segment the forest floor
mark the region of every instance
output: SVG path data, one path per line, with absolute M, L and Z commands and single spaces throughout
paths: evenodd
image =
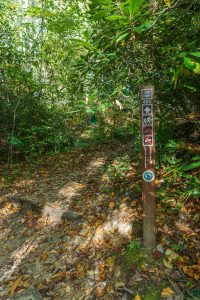
M 118 143 L 110 146 L 104 146 L 94 149 L 78 150 L 52 156 L 45 156 L 30 163 L 23 162 L 15 164 L 13 169 L 6 169 L 5 165 L 1 165 L 0 228 L 0 300 L 13 299 L 31 287 L 38 291 L 43 298 L 47 300 L 55 299 L 60 300 L 102 299 L 106 300 L 117 299 L 142 299 L 151 300 L 168 298 L 175 293 L 183 293 L 187 290 L 192 299 L 200 299 L 189 291 L 199 290 L 198 280 L 200 276 L 198 246 L 198 238 L 199 230 L 197 224 L 199 220 L 196 201 L 186 202 L 179 210 L 162 201 L 157 204 L 157 246 L 152 255 L 141 247 L 142 233 L 142 214 L 139 165 L 134 160 L 133 154 L 134 150 L 131 144 L 122 145 Z M 115 159 L 128 154 L 132 161 L 125 179 L 111 182 L 108 176 L 107 167 L 115 163 Z

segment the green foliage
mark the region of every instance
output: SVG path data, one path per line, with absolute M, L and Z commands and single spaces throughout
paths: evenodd
M 119 157 L 113 161 L 113 162 L 107 169 L 106 173 L 107 173 L 110 180 L 112 181 L 112 180 L 116 181 L 125 179 L 127 174 L 130 169 L 131 165 L 129 156 L 127 155 L 126 155 L 122 157 Z
M 141 242 L 136 240 L 137 241 L 131 241 L 129 245 L 128 244 L 128 248 L 130 251 L 137 250 L 141 249 L 142 245 L 142 243 Z
M 29 2 L 27 10 L 21 1 L 6 0 L 1 3 L 0 21 L 2 25 L 0 31 L 1 40 L 0 55 L 0 141 L 7 150 L 12 149 L 11 153 L 20 152 L 26 154 L 50 151 L 60 151 L 72 146 L 85 148 L 89 144 L 101 143 L 109 138 L 119 138 L 125 141 L 137 134 L 135 123 L 138 127 L 139 105 L 139 90 L 142 85 L 149 83 L 155 84 L 157 95 L 156 101 L 158 109 L 157 120 L 161 124 L 156 133 L 157 153 L 160 164 L 173 162 L 173 158 L 163 157 L 162 150 L 173 136 L 172 132 L 175 122 L 175 117 L 199 110 L 198 96 L 200 89 L 199 79 L 200 69 L 200 58 L 198 33 L 200 28 L 199 17 L 199 5 L 176 3 L 167 10 L 164 1 L 149 2 L 142 0 L 115 1 L 111 0 L 74 1 L 54 2 L 50 0 L 38 1 L 33 5 Z M 137 139 L 136 144 L 137 150 L 135 154 L 139 156 L 139 143 Z M 176 31 L 176 37 L 170 33 Z M 194 163 L 191 168 L 198 164 Z
M 135 241 L 130 242 L 130 244 L 128 245 L 123 258 L 123 262 L 124 268 L 128 268 L 134 265 L 140 268 L 144 263 L 149 263 L 152 261 L 152 257 L 150 252 L 146 249 L 142 248 L 142 243 L 139 241 L 135 240 Z
M 200 168 L 200 160 L 195 162 L 194 162 L 188 165 L 183 166 L 183 170 L 185 171 L 189 171 L 197 168 Z
M 182 249 L 182 245 L 179 243 L 175 244 L 171 244 L 170 246 L 173 250 L 178 251 Z
M 145 295 L 144 295 L 143 299 L 146 300 L 159 300 L 160 298 L 160 291 L 154 287 L 151 287 L 149 292 L 149 294 L 147 290 L 147 294 Z M 148 288 L 149 290 L 149 287 Z
M 130 16 L 132 17 L 139 13 L 141 7 L 144 2 L 144 0 L 129 0 L 128 3 L 128 8 Z
M 196 171 L 200 166 L 199 156 L 192 156 L 192 153 L 186 151 L 186 147 L 185 143 L 180 141 L 174 140 L 170 140 L 165 146 L 161 160 L 164 166 L 165 178 L 165 184 L 170 187 L 175 184 L 179 184 L 180 180 L 185 185 L 185 189 L 180 191 L 176 188 L 176 193 L 173 192 L 172 195 L 167 194 L 172 197 L 179 194 L 179 199 L 186 200 L 191 197 L 195 199 L 196 198 L 198 199 L 200 195 L 200 187 L 199 189 L 200 184 L 199 180 L 195 172 L 193 175 L 192 171 Z M 178 210 L 181 207 L 177 207 Z

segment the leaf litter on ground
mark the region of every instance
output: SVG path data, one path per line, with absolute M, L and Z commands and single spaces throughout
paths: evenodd
M 89 299 L 93 294 L 102 299 L 115 299 L 120 292 L 119 287 L 123 285 L 135 293 L 134 299 L 143 299 L 149 289 L 144 286 L 153 285 L 159 292 L 159 297 L 169 292 L 166 281 L 168 277 L 172 278 L 184 289 L 183 282 L 191 282 L 191 287 L 198 287 L 199 272 L 198 263 L 199 257 L 196 250 L 198 241 L 196 228 L 192 228 L 192 205 L 185 205 L 184 218 L 177 219 L 177 215 L 170 210 L 166 210 L 164 203 L 158 203 L 158 235 L 159 243 L 153 254 L 153 258 L 148 261 L 145 257 L 139 255 L 140 249 L 136 253 L 130 254 L 129 265 L 124 268 L 124 256 L 131 240 L 142 239 L 141 224 L 142 220 L 141 197 L 137 190 L 140 181 L 137 164 L 133 164 L 127 177 L 119 181 L 109 181 L 105 174 L 106 166 L 111 165 L 113 160 L 122 154 L 129 152 L 132 158 L 132 148 L 128 146 L 116 149 L 106 146 L 95 152 L 82 150 L 53 157 L 45 157 L 41 166 L 35 165 L 21 165 L 21 175 L 10 184 L 6 184 L 0 211 L 2 217 L 0 227 L 2 239 L 0 243 L 4 250 L 0 257 L 0 278 L 2 287 L 0 294 L 2 300 L 10 296 L 16 296 L 28 288 L 32 283 L 45 299 L 62 299 L 66 297 L 73 299 Z M 24 199 L 32 201 L 37 204 L 40 210 L 27 209 Z M 22 200 L 20 206 L 9 200 L 12 195 Z M 109 192 L 102 192 L 101 186 L 109 183 Z M 30 178 L 26 178 L 26 168 L 31 169 Z M 191 227 L 186 227 L 185 218 L 190 221 Z M 163 217 L 163 211 L 169 217 Z M 176 250 L 170 246 L 177 245 Z M 128 298 L 132 295 L 126 292 Z M 162 284 L 167 285 L 161 289 Z

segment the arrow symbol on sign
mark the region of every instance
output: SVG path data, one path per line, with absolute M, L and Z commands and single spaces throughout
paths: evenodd
M 144 110 L 145 113 L 148 114 L 151 112 L 151 109 L 147 106 Z

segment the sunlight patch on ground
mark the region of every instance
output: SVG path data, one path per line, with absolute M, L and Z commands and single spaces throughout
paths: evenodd
M 61 221 L 62 216 L 64 212 L 68 211 L 71 203 L 72 198 L 73 198 L 81 193 L 80 192 L 85 186 L 84 184 L 77 182 L 73 181 L 75 182 L 70 182 L 65 185 L 59 190 L 58 195 L 61 200 L 57 201 L 53 203 L 46 203 L 46 204 L 42 210 L 42 215 L 40 219 L 39 217 L 38 224 L 39 227 L 46 226 L 51 225 L 49 226 L 54 226 L 60 223 Z
M 110 215 L 105 223 L 97 229 L 93 238 L 93 243 L 98 243 L 98 241 L 102 241 L 107 239 L 111 237 L 111 235 L 115 233 L 125 238 L 129 239 L 132 234 L 132 225 L 133 213 L 132 209 L 127 207 L 126 204 L 122 204 L 119 209 L 114 210 L 114 212 Z
M 81 183 L 75 181 L 71 182 L 73 181 L 70 182 L 65 185 L 59 190 L 58 195 L 61 198 L 65 198 L 67 197 L 69 199 L 73 197 L 79 193 L 79 191 L 81 191 L 84 187 L 85 189 L 85 185 Z
M 5 239 L 7 235 L 8 236 L 11 232 L 11 229 L 9 228 L 4 228 L 3 227 L 1 228 L 1 223 L 0 226 L 0 230 L 1 230 L 3 231 L 0 232 L 0 239 Z M 2 228 L 4 229 L 2 230 L 2 229 Z
M 38 223 L 39 226 L 45 226 L 50 225 L 54 226 L 60 223 L 61 222 L 61 218 L 63 213 L 66 209 L 66 206 L 64 211 L 64 208 L 59 203 L 55 203 L 51 204 L 52 203 L 47 203 L 42 210 L 42 216 L 43 217 L 39 218 Z
M 34 242 L 30 239 L 23 244 L 21 248 L 16 249 L 12 254 L 11 257 L 13 260 L 13 264 L 11 267 L 7 266 L 7 270 L 6 271 L 4 266 L 0 271 L 2 274 L 0 278 L 0 282 L 1 282 L 6 279 L 11 277 L 13 273 L 16 269 L 21 263 L 22 261 L 30 252 L 35 250 L 35 248 L 37 248 L 39 241 L 39 240 L 34 241 Z
M 185 234 L 191 234 L 195 231 L 189 227 L 191 226 L 186 222 L 176 222 L 176 227 L 177 229 Z
M 80 235 L 88 237 L 83 241 L 81 245 L 79 245 L 80 249 L 83 249 L 92 244 L 96 247 L 101 247 L 104 243 L 117 244 L 121 243 L 123 241 L 128 241 L 132 238 L 133 226 L 133 220 L 135 212 L 132 208 L 127 208 L 126 204 L 122 204 L 119 209 L 114 210 L 108 217 L 106 221 L 95 229 L 94 233 L 88 234 L 91 230 L 91 224 L 81 230 Z
M 94 158 L 89 164 L 87 168 L 88 176 L 90 176 L 96 172 L 97 170 L 98 169 L 102 167 L 105 163 L 105 158 L 103 157 L 97 157 L 99 158 Z
M 35 183 L 37 181 L 35 180 L 25 179 L 27 180 L 22 180 L 18 182 L 15 183 L 15 187 L 20 188 L 24 188 L 29 187 Z
M 0 221 L 4 220 L 9 217 L 15 213 L 20 210 L 20 208 L 16 206 L 12 205 L 14 204 L 10 202 L 8 202 L 4 204 L 3 208 L 0 209 Z

